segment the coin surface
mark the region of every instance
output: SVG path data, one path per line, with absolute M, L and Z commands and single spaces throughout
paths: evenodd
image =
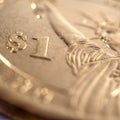
M 29 113 L 27 113 L 27 112 L 20 109 L 14 106 L 9 104 L 2 100 L 0 100 L 0 113 L 2 113 L 2 115 L 5 115 L 10 118 L 9 120 L 29 120 L 27 119 L 32 120 L 45 120 L 39 117 L 37 117 Z M 0 116 L 1 120 L 4 120 L 1 118 Z M 6 119 L 4 118 L 6 120 L 7 119 L 8 120 L 6 117 Z
M 47 116 L 52 118 L 77 119 L 114 120 L 118 120 L 120 117 L 120 40 L 120 16 L 119 7 L 114 7 L 110 4 L 103 0 L 99 1 L 95 0 L 72 0 L 58 1 L 44 1 L 32 0 L 28 1 L 22 0 L 19 1 L 15 0 L 6 0 L 0 10 L 0 60 L 0 98 L 31 113 L 41 116 Z

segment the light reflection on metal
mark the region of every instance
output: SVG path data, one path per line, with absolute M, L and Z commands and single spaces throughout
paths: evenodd
M 41 19 L 45 17 L 46 12 L 45 8 L 44 4 L 45 6 L 45 2 L 49 2 L 53 4 L 59 3 L 57 2 L 60 0 L 30 0 L 31 8 L 33 11 L 33 12 L 35 15 L 37 19 Z
M 0 4 L 3 4 L 4 2 L 4 0 L 0 0 Z
M 111 92 L 112 97 L 116 97 L 116 96 L 120 95 L 120 88 L 119 88 L 115 89 L 115 90 Z
M 32 9 L 34 14 L 35 14 L 36 18 L 39 19 L 43 18 L 45 13 L 44 6 L 44 1 L 34 0 L 30 0 L 31 8 Z
M 4 57 L 2 56 L 4 55 L 0 54 L 0 60 L 6 65 L 10 68 L 12 67 L 10 62 Z
M 0 0 L 0 10 L 4 5 L 4 0 Z
M 40 15 L 36 15 L 36 18 L 39 19 L 42 17 Z
M 33 79 L 33 77 L 32 77 L 26 73 L 19 69 L 8 61 L 1 53 L 0 56 L 0 61 L 3 63 L 9 68 L 17 73 L 21 76 L 24 76 L 26 78 Z
M 34 11 L 37 7 L 37 6 L 33 1 L 31 4 L 31 7 Z

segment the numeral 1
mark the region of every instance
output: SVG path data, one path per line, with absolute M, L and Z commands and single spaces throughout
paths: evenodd
M 34 53 L 31 55 L 29 56 L 36 58 L 45 59 L 46 60 L 50 60 L 51 62 L 51 58 L 49 58 L 47 54 L 48 52 L 49 38 L 50 37 L 42 37 L 38 38 L 32 38 L 32 39 L 37 41 L 36 49 L 35 53 Z

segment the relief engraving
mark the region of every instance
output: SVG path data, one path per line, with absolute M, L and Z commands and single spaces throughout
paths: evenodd
M 41 102 L 45 104 L 47 104 L 51 103 L 54 97 L 54 93 L 51 89 L 47 87 L 43 87 L 43 83 L 39 84 L 39 87 L 38 85 L 38 81 L 34 78 L 28 74 L 22 71 L 15 66 L 10 63 L 5 57 L 4 59 L 4 56 L 0 54 L 0 59 L 3 65 L 4 63 L 6 71 L 8 71 L 14 75 L 12 77 L 10 73 L 9 79 L 11 80 L 7 81 L 3 80 L 1 76 L 3 75 L 0 75 L 0 77 L 2 81 L 3 82 L 8 86 L 10 90 L 15 90 L 15 92 L 25 96 L 26 98 L 26 96 L 31 98 L 32 97 L 37 100 L 37 101 L 41 103 Z M 4 78 L 7 79 L 9 78 Z M 45 84 L 44 86 L 46 86 Z
M 103 21 L 100 21 L 100 22 L 96 20 L 91 16 L 85 13 L 82 13 L 81 11 L 81 15 L 86 19 L 82 22 L 84 23 L 78 23 L 78 25 L 85 27 L 94 31 L 94 35 L 96 36 L 88 39 L 93 40 L 97 39 L 101 40 L 106 46 L 106 47 L 111 49 L 119 54 L 120 54 L 120 50 L 119 48 L 120 44 L 119 40 L 115 40 L 115 38 L 113 38 L 109 35 L 114 35 L 118 36 L 116 35 L 120 36 L 120 25 L 119 27 L 120 22 L 118 21 L 114 21 L 116 22 L 111 21 L 104 13 L 100 13 L 101 17 L 102 17 Z M 90 21 L 93 22 L 95 26 L 91 25 L 90 25 L 86 22 Z
M 9 36 L 9 38 L 6 44 L 6 48 L 9 49 L 10 52 L 13 53 L 17 53 L 19 51 L 23 50 L 27 48 L 27 37 L 28 36 L 24 35 L 25 34 L 21 32 L 17 32 Z
M 115 83 L 112 79 L 108 78 L 111 72 L 115 67 L 118 63 L 120 56 L 119 57 L 120 51 L 119 47 L 120 43 L 116 48 L 116 42 L 115 44 L 111 43 L 111 40 L 113 40 L 109 35 L 119 33 L 120 28 L 119 28 L 118 24 L 114 23 L 111 23 L 109 20 L 103 19 L 106 20 L 101 23 L 96 22 L 95 23 L 97 27 L 93 28 L 95 30 L 95 34 L 99 40 L 100 39 L 105 44 L 106 48 L 110 49 L 116 53 L 116 54 L 112 55 L 107 52 L 99 46 L 90 41 L 92 40 L 87 38 L 83 35 L 83 34 L 70 24 L 61 14 L 57 9 L 56 7 L 49 3 L 46 3 L 45 6 L 48 11 L 47 15 L 51 25 L 56 33 L 61 37 L 68 46 L 68 50 L 66 56 L 66 58 L 67 62 L 72 69 L 74 74 L 79 76 L 78 80 L 73 84 L 70 87 L 68 91 L 70 95 L 70 106 L 75 109 L 80 109 L 78 110 L 82 113 L 86 113 L 86 111 L 92 113 L 100 113 L 100 115 L 103 111 L 105 114 L 110 114 L 108 113 L 115 114 L 111 111 L 109 106 L 111 106 L 111 110 L 115 110 L 115 105 L 118 106 L 117 108 L 117 112 L 119 112 L 119 102 L 118 104 L 119 98 L 114 98 L 110 96 L 110 91 L 115 88 L 116 88 Z M 87 15 L 87 18 L 91 19 L 91 17 Z M 119 90 L 117 87 L 117 95 Z M 105 18 L 104 14 L 102 18 Z M 91 38 L 94 39 L 96 39 L 96 37 Z M 118 77 L 119 72 L 116 76 Z M 90 26 L 85 25 L 88 27 Z
M 68 51 L 66 55 L 66 58 L 67 62 L 72 69 L 74 74 L 76 75 L 78 74 L 80 69 L 82 65 L 97 61 L 106 59 L 107 58 L 112 57 L 108 55 L 107 54 L 103 49 L 96 45 L 87 38 L 79 31 L 68 22 L 61 14 L 57 9 L 56 7 L 49 3 L 47 3 L 45 4 L 47 11 L 48 9 L 48 13 L 47 15 L 49 20 L 51 24 L 51 25 L 57 34 L 63 38 L 65 42 L 68 46 Z
M 25 34 L 21 32 L 17 32 L 14 34 L 10 35 L 9 39 L 8 40 L 5 45 L 8 50 L 12 53 L 17 53 L 22 50 L 25 50 L 26 49 L 28 45 L 27 41 L 27 37 L 28 36 L 24 35 Z M 31 57 L 35 58 L 42 59 L 46 60 L 51 61 L 51 58 L 48 57 L 48 53 L 49 41 L 50 38 L 47 36 L 45 37 L 35 38 L 37 37 L 32 38 L 32 40 L 35 40 L 37 42 L 36 47 L 36 49 L 34 53 L 30 55 Z
M 34 53 L 31 55 L 30 56 L 34 58 L 43 59 L 51 61 L 51 57 L 50 59 L 47 54 L 48 52 L 49 38 L 50 37 L 42 37 L 38 38 L 32 38 L 32 39 L 37 41 L 36 49 L 35 53 Z

